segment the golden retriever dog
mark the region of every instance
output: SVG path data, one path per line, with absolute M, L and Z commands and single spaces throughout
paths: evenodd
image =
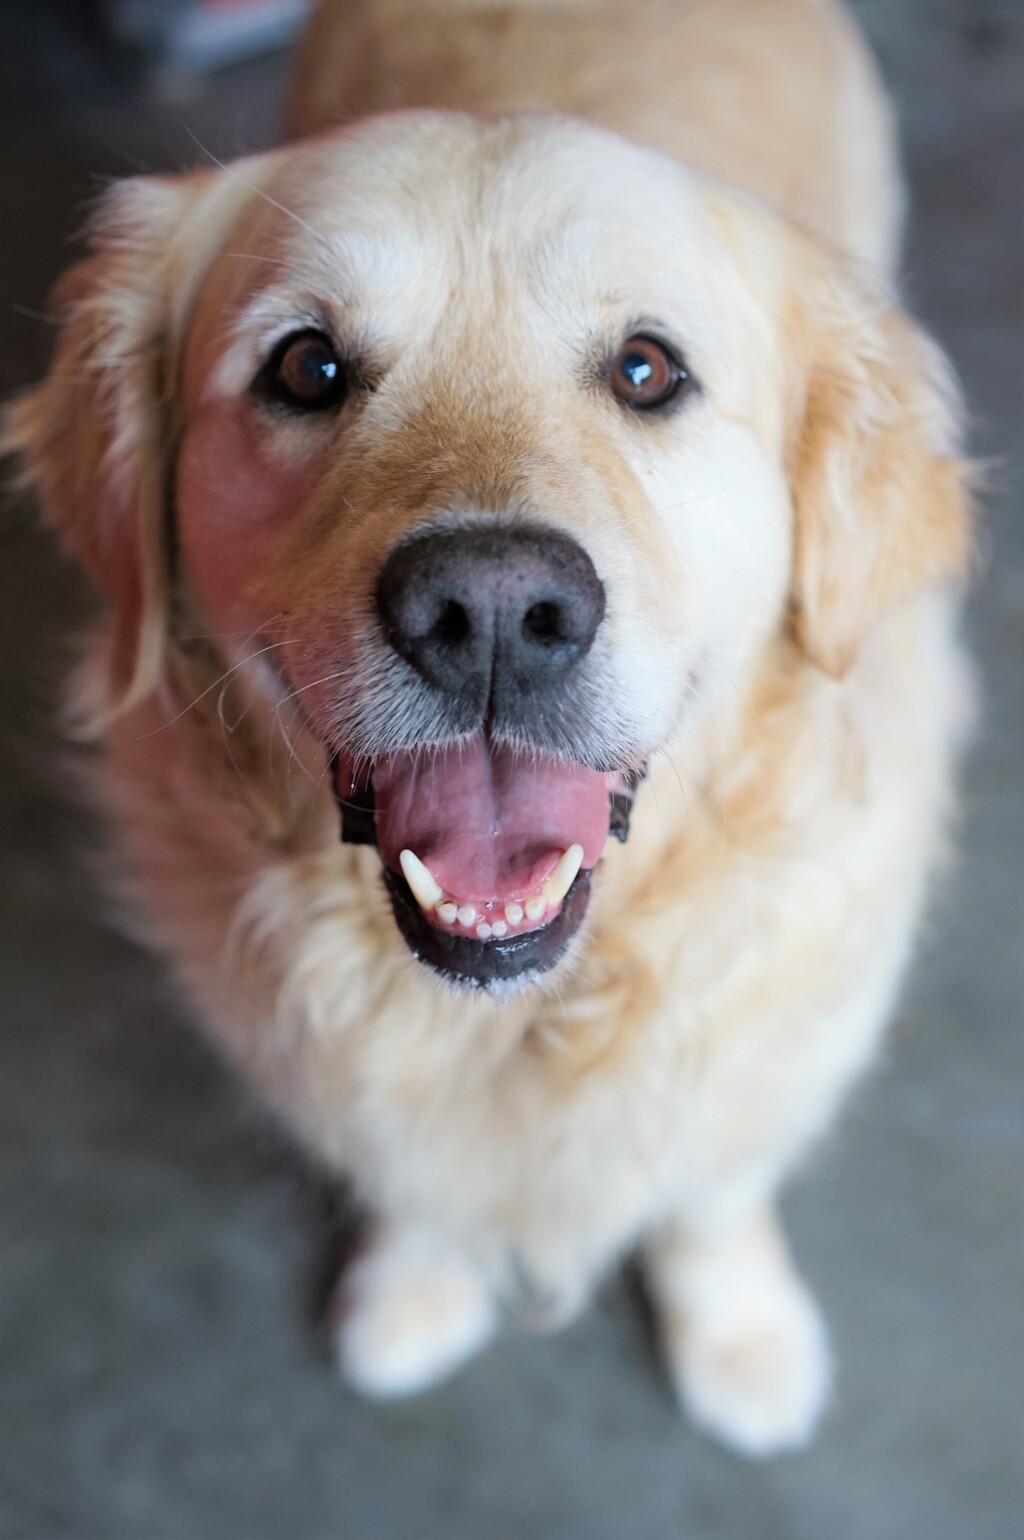
M 539 1327 L 567 1321 L 610 1266 L 639 1250 L 671 1379 L 696 1422 L 739 1449 L 760 1455 L 806 1442 L 828 1398 L 827 1334 L 780 1234 L 773 1197 L 875 1052 L 912 946 L 929 877 L 944 846 L 965 674 L 955 615 L 972 541 L 957 389 L 940 352 L 890 297 L 902 202 L 889 108 L 862 42 L 835 0 L 328 0 L 302 48 L 286 146 L 224 168 L 126 182 L 101 201 L 89 254 L 58 288 L 61 331 L 50 377 L 13 407 L 7 434 L 48 517 L 108 602 L 74 682 L 74 709 L 96 738 L 103 800 L 117 828 L 133 894 L 217 1043 L 318 1161 L 351 1182 L 374 1219 L 366 1246 L 338 1285 L 334 1340 L 344 1376 L 369 1397 L 414 1393 L 452 1371 L 511 1317 Z

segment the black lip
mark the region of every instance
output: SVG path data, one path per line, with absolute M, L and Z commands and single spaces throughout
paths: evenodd
M 500 982 L 508 982 L 549 971 L 563 958 L 582 921 L 590 898 L 590 871 L 582 869 L 569 891 L 557 916 L 544 926 L 522 934 L 484 942 L 442 930 L 424 917 L 404 878 L 384 866 L 383 874 L 397 926 L 413 955 L 451 983 L 481 989 Z
M 331 780 L 341 817 L 340 837 L 343 843 L 357 845 L 376 845 L 376 815 L 375 800 L 372 782 L 368 781 L 362 786 L 348 791 L 345 797 L 341 795 L 338 786 L 338 755 L 334 754 L 331 759 L 330 770 Z

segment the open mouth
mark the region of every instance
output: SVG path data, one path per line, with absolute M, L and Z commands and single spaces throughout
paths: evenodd
M 341 811 L 343 841 L 377 845 L 397 926 L 414 956 L 454 983 L 481 988 L 548 972 L 564 955 L 586 914 L 593 872 L 609 835 L 625 840 L 638 775 L 609 772 L 493 744 L 484 732 L 445 748 L 425 748 L 390 754 L 360 768 L 342 752 L 334 758 L 334 787 Z

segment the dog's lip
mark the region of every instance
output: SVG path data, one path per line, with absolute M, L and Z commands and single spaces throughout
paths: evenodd
M 499 939 L 480 940 L 438 928 L 424 915 L 404 878 L 383 865 L 384 882 L 390 898 L 396 923 L 413 956 L 453 984 L 480 990 L 549 972 L 563 959 L 583 920 L 590 898 L 591 870 L 580 870 L 556 915 L 546 924 Z

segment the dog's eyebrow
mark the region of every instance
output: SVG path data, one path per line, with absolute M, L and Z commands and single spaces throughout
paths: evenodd
M 317 275 L 284 258 L 251 253 L 230 252 L 229 257 L 247 259 L 277 268 L 295 284 L 292 289 L 272 276 L 265 285 L 256 289 L 243 300 L 232 324 L 233 328 L 251 324 L 263 325 L 286 319 L 292 315 L 318 315 L 324 325 L 343 324 L 343 319 L 355 304 L 352 295 L 345 291 L 341 292 L 317 281 Z
M 309 328 L 323 331 L 341 344 L 347 330 L 342 318 L 346 306 L 337 299 L 327 302 L 312 293 L 289 295 L 263 291 L 240 309 L 231 322 L 227 345 L 263 348 L 270 347 L 291 329 Z
M 282 258 L 254 252 L 226 251 L 223 256 L 227 259 L 233 259 L 243 261 L 249 261 L 275 267 L 292 277 L 301 276 L 295 264 Z

